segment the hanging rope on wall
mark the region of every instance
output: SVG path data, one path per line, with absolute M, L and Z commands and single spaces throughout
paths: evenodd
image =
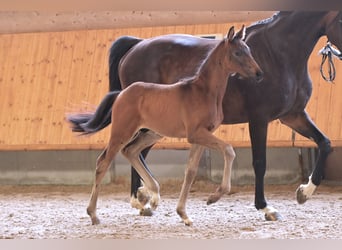
M 335 78 L 336 74 L 336 71 L 333 60 L 333 55 L 341 60 L 342 60 L 342 54 L 339 50 L 334 48 L 329 41 L 328 41 L 325 47 L 322 48 L 319 52 L 322 56 L 322 60 L 320 68 L 321 75 L 324 80 L 328 82 L 333 82 Z M 327 60 L 328 63 L 328 77 L 326 77 L 323 71 L 324 64 Z

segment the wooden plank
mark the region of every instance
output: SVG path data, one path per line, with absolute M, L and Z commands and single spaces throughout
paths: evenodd
M 60 66 L 59 66 L 57 82 L 58 82 L 58 87 L 55 92 L 55 107 L 54 109 L 55 115 L 53 118 L 52 122 L 55 129 L 55 134 L 52 134 L 50 144 L 61 144 L 65 143 L 63 135 L 64 131 L 69 131 L 69 129 L 64 122 L 64 116 L 65 108 L 69 105 L 67 97 L 69 94 L 69 87 L 71 83 L 70 78 L 72 70 L 73 62 L 73 52 L 78 49 L 75 46 L 75 32 L 64 32 L 59 44 L 60 48 L 60 53 L 62 53 L 62 61 Z
M 80 95 L 81 89 L 84 82 L 79 80 L 84 78 L 83 77 L 84 72 L 83 70 L 84 62 L 83 58 L 85 51 L 85 43 L 86 35 L 85 31 L 80 31 L 82 32 L 73 33 L 73 37 L 70 43 L 73 49 L 72 57 L 68 59 L 71 60 L 71 67 L 67 81 L 68 81 L 67 88 L 65 94 L 64 105 L 61 109 L 60 117 L 64 117 L 63 109 L 65 109 L 73 105 L 77 105 L 82 102 Z M 71 143 L 71 132 L 69 128 L 65 122 L 62 129 L 61 138 L 60 143 Z
M 326 134 L 335 141 L 340 141 L 340 144 L 342 144 L 342 99 L 340 96 L 342 92 L 342 77 L 341 73 L 337 73 L 334 83 L 332 83 L 331 87 L 332 89 L 329 103 L 329 107 L 326 112 L 329 115 L 328 120 L 328 126 Z M 335 64 L 336 72 L 342 72 L 342 62 L 335 58 L 334 62 Z
M 21 87 L 20 78 L 20 73 L 22 68 L 21 65 L 21 54 L 25 45 L 20 38 L 14 37 L 12 41 L 12 46 L 10 50 L 9 60 L 13 60 L 13 62 L 9 68 L 8 76 L 7 81 L 9 84 L 8 88 L 9 92 L 6 94 L 8 95 L 7 104 L 8 105 L 4 113 L 7 115 L 8 129 L 7 131 L 9 135 L 12 135 L 11 139 L 6 143 L 18 143 L 17 139 L 20 138 L 20 131 L 18 131 L 19 123 L 20 123 L 19 118 L 19 114 L 23 106 L 22 100 L 25 92 Z
M 17 82 L 16 81 L 15 88 L 18 94 L 16 95 L 18 108 L 16 106 L 16 110 L 18 125 L 16 129 L 16 133 L 13 134 L 11 138 L 11 143 L 16 144 L 24 143 L 24 141 L 28 138 L 30 131 L 29 127 L 25 121 L 28 117 L 30 113 L 27 108 L 30 102 L 30 97 L 33 91 L 32 86 L 32 81 L 31 77 L 32 73 L 32 57 L 36 51 L 35 46 L 37 39 L 37 35 L 33 34 L 26 34 L 21 37 L 25 39 L 20 39 L 21 43 L 20 60 L 20 65 L 16 73 L 21 75 Z M 21 95 L 18 93 L 22 93 Z
M 48 34 L 41 34 L 37 40 L 37 52 L 34 57 L 33 71 L 34 77 L 30 91 L 31 92 L 30 101 L 30 108 L 26 111 L 30 112 L 30 125 L 29 138 L 26 143 L 39 144 L 40 131 L 41 131 L 44 118 L 43 115 L 44 106 L 45 106 L 44 100 L 44 96 L 50 94 L 46 91 L 47 77 L 46 77 L 49 64 L 50 50 L 50 40 Z
M 58 73 L 57 71 L 62 59 L 60 51 L 59 43 L 61 39 L 62 35 L 61 33 L 48 33 L 49 44 L 48 50 L 49 52 L 46 58 L 47 67 L 46 70 L 46 74 L 44 78 L 44 83 L 41 88 L 41 94 L 40 96 L 43 110 L 41 111 L 43 119 L 38 141 L 37 143 L 42 144 L 48 144 L 50 136 L 55 134 L 54 127 L 52 124 L 52 115 L 56 113 L 53 112 L 54 106 L 54 99 L 56 90 L 59 86 L 58 81 Z
M 321 38 L 315 47 L 309 59 L 309 69 L 311 78 L 313 82 L 313 92 L 306 109 L 312 119 L 320 130 L 330 138 L 333 146 L 342 146 L 342 137 L 339 135 L 342 134 L 341 121 L 341 101 L 338 96 L 342 87 L 337 83 L 341 82 L 341 72 L 342 68 L 340 60 L 335 60 L 336 74 L 337 74 L 335 84 L 327 83 L 321 76 L 320 70 L 321 58 L 318 54 L 318 51 L 326 44 L 326 38 Z M 316 146 L 316 144 L 310 140 L 298 134 L 296 134 L 295 146 L 308 147 Z
M 13 44 L 14 35 L 0 35 L 0 52 L 1 58 L 4 58 L 0 62 L 0 95 L 1 100 L 0 105 L 1 110 L 0 111 L 0 128 L 2 132 L 0 136 L 0 147 L 1 147 L 9 143 L 9 139 L 8 137 L 10 129 L 11 119 L 9 109 L 9 104 L 11 96 L 12 89 L 12 85 L 10 81 L 12 74 L 11 68 L 14 60 L 11 55 L 13 48 L 12 46 Z

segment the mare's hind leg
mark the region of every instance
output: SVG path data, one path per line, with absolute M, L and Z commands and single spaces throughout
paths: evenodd
M 140 131 L 132 141 L 122 150 L 122 154 L 131 162 L 135 169 L 143 179 L 146 183 L 148 190 L 144 187 L 140 187 L 138 190 L 136 200 L 132 196 L 131 203 L 132 207 L 139 209 L 141 215 L 152 215 L 151 207 L 152 205 L 152 210 L 156 208 L 159 202 L 160 197 L 159 192 L 159 186 L 155 179 L 153 178 L 151 173 L 147 167 L 143 157 L 140 154 L 142 150 L 152 145 L 162 137 L 150 130 L 145 131 Z M 150 201 L 150 191 L 152 191 L 152 198 Z M 158 186 L 158 188 L 154 187 L 155 182 Z M 140 174 L 143 173 L 144 177 Z
M 321 182 L 324 176 L 324 169 L 326 160 L 331 150 L 330 140 L 318 129 L 314 123 L 309 117 L 307 113 L 305 111 L 289 115 L 280 119 L 282 123 L 283 123 L 290 127 L 300 134 L 306 137 L 315 141 L 318 146 L 319 152 L 318 158 L 314 169 L 311 175 L 307 184 L 303 184 L 299 186 L 296 192 L 297 200 L 299 204 L 305 203 L 312 195 L 317 187 Z

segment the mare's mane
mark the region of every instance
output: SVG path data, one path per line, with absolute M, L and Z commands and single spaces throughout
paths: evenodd
M 275 19 L 279 17 L 281 12 L 277 11 L 279 12 L 274 13 L 272 16 L 262 20 L 257 21 L 246 27 L 246 37 L 252 31 L 260 27 L 261 26 L 263 26 L 273 22 Z

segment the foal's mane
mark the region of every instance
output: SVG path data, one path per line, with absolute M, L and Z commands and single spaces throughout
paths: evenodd
M 183 78 L 182 77 L 179 81 L 183 82 L 187 82 L 192 81 L 197 78 L 199 77 L 201 70 L 208 60 L 208 59 L 218 48 L 219 47 L 223 45 L 227 39 L 228 38 L 223 38 L 215 47 L 208 51 L 205 58 L 202 60 L 200 64 L 197 68 L 196 73 L 192 76 L 187 77 Z

